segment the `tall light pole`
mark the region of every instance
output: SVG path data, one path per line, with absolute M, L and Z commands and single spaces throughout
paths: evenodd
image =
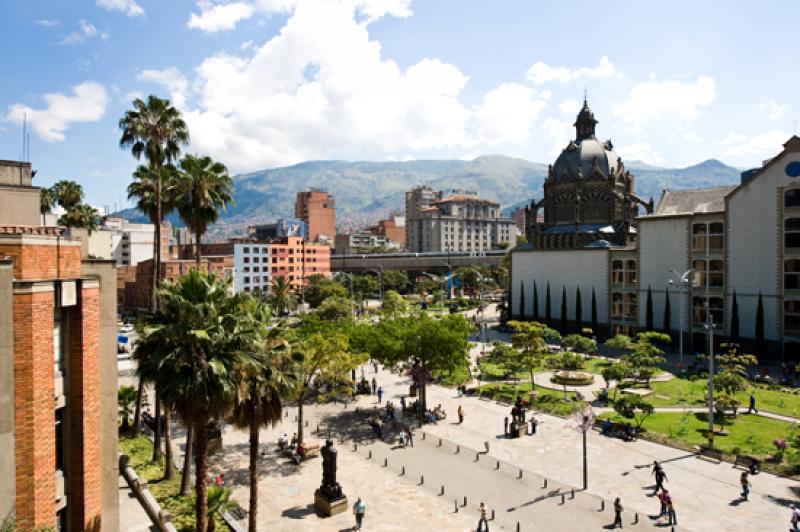
M 446 278 L 449 282 L 452 282 L 453 276 L 452 268 L 448 258 L 448 263 L 441 263 L 441 265 L 445 265 L 448 269 L 448 274 Z M 451 292 L 449 288 L 447 290 L 447 296 L 448 302 L 451 298 Z
M 423 271 L 422 274 L 428 277 L 435 282 L 441 280 L 442 286 L 442 293 L 440 299 L 440 306 L 441 308 L 440 315 L 442 319 L 444 316 L 444 296 L 446 277 L 443 275 L 439 276 L 432 273 L 427 272 Z
M 382 280 L 383 266 L 379 265 L 380 270 L 368 270 L 377 274 L 379 279 L 379 293 L 380 307 L 382 310 L 383 304 L 383 287 Z
M 702 324 L 708 334 L 708 356 L 709 364 L 708 387 L 709 391 L 708 410 L 708 419 L 709 429 L 708 436 L 709 448 L 713 448 L 714 420 L 714 386 L 713 382 L 714 374 L 714 346 L 713 342 L 715 325 L 713 322 L 713 317 L 708 303 L 705 303 L 704 307 L 706 314 L 706 322 Z
M 677 278 L 680 297 L 680 313 L 679 328 L 680 332 L 679 341 L 679 361 L 682 365 L 683 360 L 684 320 L 684 301 L 685 297 L 684 295 L 685 291 L 689 285 L 689 277 L 694 271 L 693 269 L 689 269 L 682 274 L 680 274 L 675 270 L 673 269 L 669 271 Z M 674 280 L 671 279 L 668 281 L 669 285 L 674 285 Z

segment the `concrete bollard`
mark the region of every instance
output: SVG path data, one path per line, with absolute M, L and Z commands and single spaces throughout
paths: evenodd
M 463 507 L 466 507 L 467 505 L 467 498 L 468 497 L 464 496 L 463 505 Z
M 420 480 L 419 485 L 423 485 L 424 483 L 424 476 L 422 475 L 420 475 Z
M 368 453 L 368 459 L 372 459 L 372 452 L 371 449 Z
M 460 445 L 457 445 L 456 448 L 455 454 L 459 454 L 460 452 Z
M 560 494 L 560 500 L 561 498 L 560 504 L 563 505 L 565 504 L 565 494 L 563 493 Z
M 635 513 L 633 524 L 638 524 L 639 519 L 638 517 L 638 513 Z
M 499 470 L 500 468 L 500 462 L 498 459 L 496 462 L 495 470 Z
M 605 510 L 605 501 L 603 500 L 601 500 L 601 504 L 600 509 L 601 512 Z
M 383 467 L 388 467 L 388 458 L 385 458 L 384 460 Z
M 476 452 L 475 457 L 475 461 L 477 462 L 479 461 L 480 453 Z
M 424 431 L 422 434 L 422 440 L 425 440 L 426 438 L 426 434 Z
M 309 425 L 309 424 L 308 420 L 305 420 L 305 427 L 308 427 Z
M 518 521 L 516 524 L 516 532 L 520 532 L 520 524 Z
M 319 434 L 320 432 L 320 428 L 319 424 L 317 424 L 316 429 L 316 433 Z
M 443 439 L 439 438 L 438 443 L 438 447 L 441 447 L 442 445 L 442 440 Z
M 489 442 L 484 442 L 485 449 L 485 453 L 488 454 L 489 452 Z
M 454 499 L 454 513 L 458 513 L 459 509 L 458 505 L 458 501 Z
M 521 469 L 519 469 L 518 475 L 518 479 L 522 479 L 523 475 L 523 470 Z
M 575 497 L 575 491 L 573 488 L 571 491 L 570 499 L 573 500 Z
M 405 475 L 405 468 L 403 465 L 401 468 L 401 471 L 400 475 L 403 476 Z
M 543 484 L 542 489 L 546 489 L 548 485 L 548 480 L 545 478 L 543 482 Z
M 490 518 L 493 522 L 495 519 L 495 511 L 493 508 L 491 511 L 491 516 Z
M 439 495 L 442 496 L 445 494 L 445 488 L 443 484 L 441 487 L 441 489 Z
M 288 409 L 286 412 L 285 410 L 285 416 L 283 417 L 288 417 L 289 415 Z
M 357 445 L 355 442 L 353 445 L 353 452 L 357 452 Z

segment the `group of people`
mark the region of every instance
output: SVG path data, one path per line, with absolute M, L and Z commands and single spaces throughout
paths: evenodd
M 294 432 L 290 440 L 285 433 L 278 437 L 278 444 L 279 448 L 283 453 L 287 454 L 292 461 L 298 466 L 302 461 L 306 459 L 307 453 L 307 448 L 304 442 L 298 443 L 297 433 Z
M 425 422 L 434 424 L 438 421 L 446 419 L 446 411 L 442 408 L 441 404 L 436 404 L 438 405 L 431 410 L 427 410 L 424 414 Z

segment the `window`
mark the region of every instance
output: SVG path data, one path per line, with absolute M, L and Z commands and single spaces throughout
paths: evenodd
M 250 252 L 250 248 L 248 247 L 243 247 L 243 253 L 248 253 Z
M 243 266 L 243 272 L 248 272 L 250 271 L 250 267 L 249 266 L 245 266 L 244 268 Z
M 619 292 L 613 292 L 612 295 L 612 318 L 618 319 L 622 319 L 623 309 L 623 294 Z
M 694 275 L 694 281 L 693 283 L 695 287 L 701 287 L 705 286 L 705 282 L 707 277 L 706 266 L 706 260 L 696 260 L 692 262 L 692 267 L 694 270 L 693 277 Z
M 246 263 L 250 263 L 250 258 L 248 257 L 244 257 L 243 259 L 243 263 L 248 264 Z
M 254 263 L 258 263 L 260 259 L 259 258 L 258 256 L 254 256 L 253 259 L 253 261 Z
M 784 290 L 796 290 L 800 289 L 800 259 L 789 259 L 784 262 Z
M 790 189 L 785 192 L 785 207 L 800 207 L 800 189 Z
M 692 232 L 693 236 L 692 241 L 692 251 L 701 252 L 706 252 L 706 238 L 707 228 L 706 224 L 694 224 L 692 227 Z
M 254 267 L 253 270 L 253 272 L 257 272 L 256 273 L 260 271 L 259 267 Z
M 796 248 L 800 247 L 800 218 L 789 218 L 784 221 L 784 227 L 785 247 L 790 248 Z
M 248 283 L 249 285 L 250 281 L 250 277 L 249 276 L 245 276 L 243 279 L 244 284 L 245 283 Z
M 637 300 L 638 302 L 638 297 L 636 293 L 625 293 L 624 298 L 624 312 L 623 312 L 625 319 L 633 320 L 637 319 L 638 309 Z
M 707 320 L 707 315 L 705 306 L 707 302 L 711 313 L 712 322 L 720 326 L 723 322 L 724 317 L 723 310 L 723 299 L 720 297 L 707 297 L 693 297 L 694 321 L 700 323 L 705 323 Z
M 724 223 L 709 223 L 708 239 L 708 243 L 709 251 L 717 251 L 723 249 L 724 235 Z
M 723 261 L 719 260 L 712 260 L 708 262 L 709 266 L 708 271 L 708 286 L 715 288 L 723 287 L 724 276 L 723 269 Z
M 800 334 L 800 300 L 786 300 L 784 303 L 784 332 L 795 334 Z

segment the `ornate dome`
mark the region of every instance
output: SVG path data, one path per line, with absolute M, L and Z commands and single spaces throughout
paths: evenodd
M 624 166 L 616 153 L 610 140 L 601 143 L 595 136 L 595 126 L 597 122 L 585 99 L 584 104 L 578 115 L 575 123 L 576 131 L 576 139 L 570 142 L 557 159 L 550 172 L 550 179 L 572 179 L 589 178 L 598 174 L 605 178 L 618 175 L 624 172 Z

